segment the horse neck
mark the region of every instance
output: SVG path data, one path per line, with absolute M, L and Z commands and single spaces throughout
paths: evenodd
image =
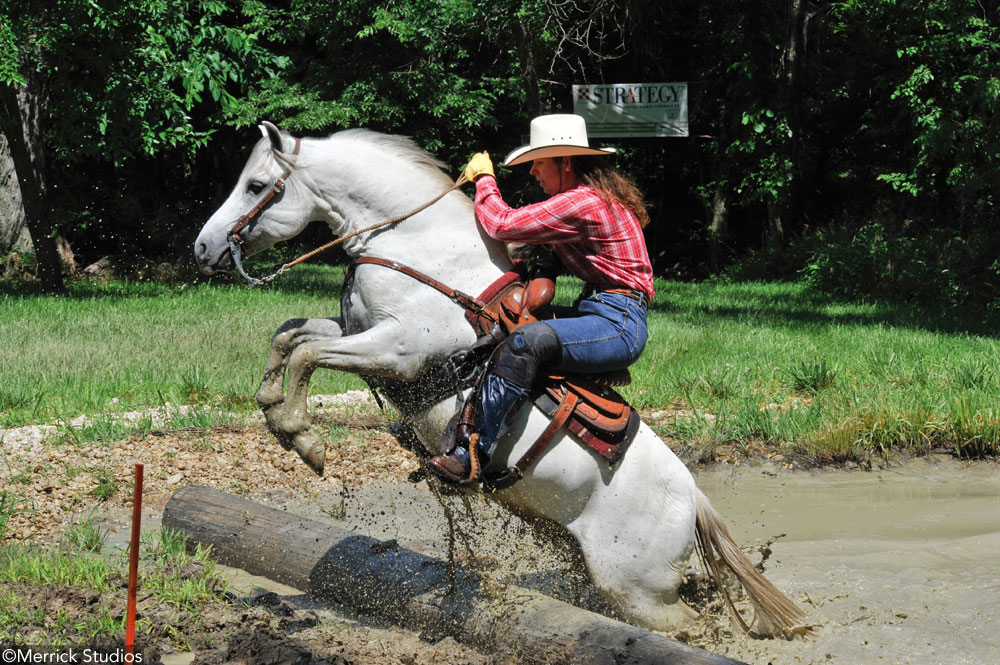
M 475 221 L 473 204 L 464 193 L 455 190 L 426 209 L 396 224 L 360 235 L 345 242 L 344 247 L 350 256 L 374 256 L 396 261 L 426 273 L 452 287 L 477 295 L 512 265 L 503 245 L 485 235 Z M 335 234 L 341 236 L 412 211 L 422 206 L 447 189 L 451 184 L 437 172 L 393 155 L 386 155 L 376 148 L 360 142 L 347 150 L 339 148 L 326 150 L 322 159 L 314 162 L 322 176 L 313 180 L 330 208 L 328 221 Z

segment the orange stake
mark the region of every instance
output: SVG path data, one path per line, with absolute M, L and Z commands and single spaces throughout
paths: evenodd
M 129 573 L 126 620 L 126 632 L 125 649 L 126 653 L 129 657 L 134 654 L 138 564 L 139 545 L 141 525 L 141 512 L 143 477 L 143 464 L 135 464 L 134 500 L 129 558 Z M 130 658 L 125 662 L 133 662 Z

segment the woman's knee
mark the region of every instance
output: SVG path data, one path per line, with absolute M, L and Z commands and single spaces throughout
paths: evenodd
M 561 342 L 554 329 L 544 322 L 536 321 L 518 328 L 504 344 L 497 357 L 493 373 L 517 385 L 528 388 L 532 386 L 539 368 L 560 355 L 561 349 Z

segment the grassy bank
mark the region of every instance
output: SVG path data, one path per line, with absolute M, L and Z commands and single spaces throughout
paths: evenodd
M 1000 432 L 1000 358 L 998 340 L 972 321 L 935 320 L 911 308 L 841 302 L 810 292 L 798 284 L 695 284 L 661 283 L 650 321 L 652 342 L 638 364 L 630 394 L 637 403 L 651 408 L 670 403 L 684 406 L 691 416 L 677 419 L 669 429 L 680 438 L 710 446 L 725 443 L 748 445 L 755 440 L 778 444 L 821 459 L 850 459 L 901 447 L 918 453 L 941 445 L 973 455 L 996 453 Z
M 941 445 L 970 454 L 996 453 L 1000 436 L 1000 356 L 997 339 L 971 320 L 934 320 L 913 309 L 836 301 L 791 284 L 692 284 L 660 281 L 650 316 L 651 342 L 633 372 L 635 380 L 624 392 L 640 408 L 668 413 L 656 420 L 666 432 L 703 447 L 764 442 L 825 459 L 849 459 L 900 447 L 919 452 Z M 235 410 L 250 410 L 273 330 L 289 317 L 333 316 L 337 311 L 341 270 L 314 266 L 298 268 L 270 288 L 250 291 L 240 286 L 197 285 L 187 288 L 145 283 L 73 284 L 67 297 L 20 296 L 13 287 L 0 292 L 0 334 L 14 343 L 0 359 L 0 427 L 70 418 L 79 414 L 125 410 L 168 402 L 221 404 Z M 313 393 L 331 393 L 364 386 L 354 377 L 319 371 L 313 379 Z M 574 283 L 560 284 L 559 300 L 573 300 Z
M 101 553 L 105 534 L 91 524 L 90 528 L 97 536 L 79 541 L 80 525 L 67 531 L 62 542 L 49 547 L 9 544 L 0 549 L 0 640 L 5 644 L 45 645 L 58 649 L 81 645 L 124 643 L 125 629 L 125 590 L 127 582 L 127 550 L 120 547 Z M 207 551 L 198 546 L 192 554 L 186 550 L 186 536 L 166 530 L 143 534 L 138 584 L 142 590 L 143 609 L 136 623 L 137 644 L 163 641 L 181 649 L 211 646 L 202 644 L 189 645 L 187 635 L 206 632 L 210 622 L 202 616 L 209 605 L 221 603 L 225 597 L 226 587 Z

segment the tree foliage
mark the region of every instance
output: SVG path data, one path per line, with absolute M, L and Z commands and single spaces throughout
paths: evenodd
M 1000 244 L 991 232 L 1000 177 L 1000 128 L 998 122 L 1000 23 L 995 4 L 964 0 L 771 0 L 751 6 L 733 1 L 652 3 L 635 0 L 381 0 L 224 0 L 28 0 L 27 10 L 13 0 L 0 1 L 0 80 L 36 95 L 45 112 L 44 142 L 52 178 L 61 185 L 48 191 L 59 228 L 95 255 L 129 244 L 151 253 L 182 250 L 233 176 L 256 134 L 245 130 L 265 118 L 297 133 L 317 135 L 356 125 L 409 135 L 457 169 L 473 150 L 487 149 L 498 155 L 522 142 L 532 115 L 571 110 L 570 84 L 584 82 L 689 81 L 692 138 L 613 141 L 654 207 L 647 238 L 661 273 L 700 278 L 755 253 L 761 275 L 803 273 L 816 287 L 842 291 L 865 263 L 880 263 L 880 280 L 897 282 L 872 296 L 941 300 L 940 291 L 908 288 L 906 282 L 943 270 L 955 305 L 995 300 L 992 273 Z M 510 198 L 525 201 L 531 186 L 522 170 L 503 175 Z M 116 225 L 149 210 L 157 211 L 145 225 L 148 240 Z M 953 249 L 932 260 L 925 257 L 928 236 Z M 72 177 L 81 164 L 112 196 Z M 877 237 L 878 252 L 860 251 Z
M 262 75 L 272 76 L 289 63 L 285 58 L 275 56 L 260 44 L 260 34 L 253 29 L 252 16 L 234 11 L 220 0 L 180 0 L 91 2 L 87 0 L 62 0 L 49 8 L 29 14 L 6 8 L 22 70 L 34 68 L 45 82 L 46 131 L 47 147 L 56 159 L 68 163 L 99 159 L 121 164 L 138 155 L 152 155 L 169 148 L 182 148 L 191 153 L 206 146 L 214 124 L 248 92 L 250 84 Z
M 526 93 L 516 44 L 510 39 L 519 21 L 530 21 L 538 9 L 532 0 L 504 0 L 490 5 L 465 1 L 403 0 L 377 4 L 364 0 L 348 0 L 331 4 L 294 0 L 287 11 L 273 17 L 272 39 L 295 64 L 289 76 L 273 78 L 249 96 L 229 118 L 238 126 L 254 125 L 262 118 L 272 119 L 293 131 L 325 132 L 357 125 L 414 136 L 424 147 L 449 159 L 467 151 L 475 136 L 498 130 L 523 101 Z

